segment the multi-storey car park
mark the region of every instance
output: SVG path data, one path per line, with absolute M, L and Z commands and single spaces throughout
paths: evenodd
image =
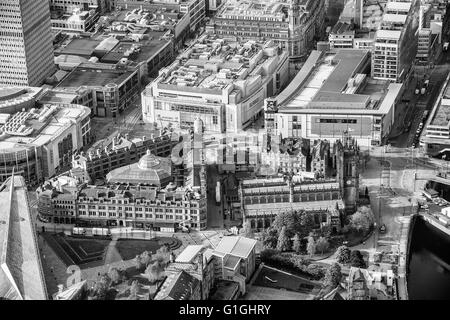
M 303 67 L 293 80 L 277 97 L 266 100 L 266 129 L 268 133 L 280 134 L 284 137 L 300 137 L 310 139 L 326 139 L 334 142 L 346 131 L 356 138 L 359 146 L 379 145 L 388 135 L 394 122 L 395 104 L 400 99 L 403 88 L 402 83 L 391 83 L 387 81 L 373 80 L 368 74 L 370 67 L 370 55 L 368 50 L 342 49 L 336 53 L 313 51 Z
M 282 48 L 287 51 L 291 59 L 295 60 L 299 58 L 305 57 L 314 46 L 314 41 L 323 34 L 324 30 L 325 12 L 325 0 L 272 0 L 268 1 L 252 0 L 230 0 L 225 2 L 219 8 L 206 27 L 207 32 L 214 33 L 221 37 L 234 36 L 247 40 L 252 39 L 271 39 Z
M 142 109 L 144 121 L 161 125 L 171 125 L 181 128 L 190 128 L 198 116 L 202 120 L 206 131 L 217 132 L 237 132 L 247 127 L 259 116 L 263 113 L 264 99 L 275 94 L 283 88 L 288 79 L 288 55 L 277 47 L 273 41 L 250 40 L 242 42 L 231 38 L 226 38 L 205 34 L 198 38 L 196 42 L 178 57 L 176 61 L 168 67 L 161 70 L 159 75 L 154 81 L 150 83 L 142 94 Z

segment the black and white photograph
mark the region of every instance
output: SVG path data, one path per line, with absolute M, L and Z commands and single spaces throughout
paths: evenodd
M 324 300 L 372 300 L 363 312 L 376 313 L 378 300 L 443 300 L 450 300 L 450 4 L 448 0 L 0 0 L 0 301 L 15 300 L 98 300 L 60 312 L 73 314 L 116 300 L 128 300 L 116 310 L 150 309 L 170 319 L 281 319 L 283 311 L 294 315 L 309 306 L 316 315 L 326 311 Z M 335 310 L 349 302 L 333 302 Z M 78 319 L 94 318 L 80 313 Z

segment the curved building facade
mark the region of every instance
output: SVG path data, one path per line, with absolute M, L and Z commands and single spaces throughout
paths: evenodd
M 28 110 L 34 107 L 37 98 L 44 90 L 44 89 L 37 87 L 17 88 L 19 87 L 0 87 L 0 113 L 11 114 L 24 110 Z
M 70 162 L 72 154 L 82 148 L 89 139 L 90 131 L 90 108 L 78 105 L 48 105 L 38 109 L 33 108 L 28 111 L 22 111 L 14 114 L 8 118 L 4 124 L 0 126 L 0 182 L 5 181 L 13 172 L 23 176 L 28 185 L 32 185 L 56 174 L 62 167 Z

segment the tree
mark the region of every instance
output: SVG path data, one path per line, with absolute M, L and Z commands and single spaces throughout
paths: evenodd
M 143 269 L 144 265 L 143 263 L 140 255 L 136 255 L 135 259 L 134 260 L 135 266 L 137 271 L 141 271 Z
M 337 263 L 333 263 L 327 270 L 325 274 L 324 280 L 324 284 L 323 282 L 324 287 L 329 287 L 334 288 L 339 285 L 342 278 L 341 268 L 339 264 Z
M 367 233 L 370 229 L 374 222 L 374 219 L 373 214 L 370 208 L 366 207 L 361 207 L 358 211 L 351 216 L 350 220 L 350 224 L 351 228 L 355 230 L 357 232 L 363 233 Z
M 290 238 L 298 231 L 300 230 L 300 224 L 299 215 L 294 211 L 286 211 L 288 212 L 283 212 L 277 215 L 273 223 L 272 222 L 272 227 L 277 230 L 278 233 L 280 233 L 283 226 L 285 226 L 287 235 Z
M 300 254 L 301 250 L 301 240 L 299 234 L 297 233 L 294 238 L 293 245 L 293 250 L 298 254 Z
M 250 238 L 254 238 L 254 233 L 251 227 L 251 223 L 250 220 L 246 220 L 243 227 L 244 235 L 245 237 Z
M 324 269 L 322 266 L 315 264 L 311 264 L 307 266 L 306 271 L 306 272 L 312 276 L 316 279 L 321 279 L 324 275 Z
M 313 236 L 309 236 L 307 246 L 307 251 L 310 256 L 314 255 L 316 251 L 316 246 L 315 241 Z
M 366 264 L 364 259 L 360 251 L 358 250 L 354 250 L 351 252 L 350 259 L 350 263 L 352 267 L 362 268 L 366 268 Z
M 164 267 L 169 263 L 170 259 L 170 253 L 167 247 L 166 246 L 162 246 L 162 247 L 158 249 L 154 255 L 152 256 L 153 260 L 159 262 L 162 268 L 166 268 Z
M 317 240 L 316 245 L 316 249 L 322 253 L 322 254 L 328 250 L 329 248 L 329 244 L 328 240 L 324 237 L 321 237 Z
M 263 244 L 265 248 L 274 249 L 276 248 L 278 239 L 278 233 L 276 229 L 272 227 L 268 228 L 263 234 Z
M 315 225 L 314 216 L 311 214 L 304 211 L 300 213 L 299 221 L 300 219 L 300 227 L 299 231 L 301 237 L 305 237 L 309 235 L 315 228 Z
M 107 294 L 110 288 L 111 282 L 111 280 L 107 274 L 103 274 L 97 282 L 95 283 L 94 288 L 94 295 L 97 300 L 106 300 Z
M 280 252 L 288 251 L 292 248 L 291 247 L 289 236 L 288 238 L 286 228 L 287 227 L 283 226 L 279 235 L 277 243 L 277 250 L 282 251 Z
M 130 294 L 129 299 L 133 299 L 133 300 L 137 299 L 137 296 L 139 292 L 139 284 L 137 280 L 134 280 L 131 285 L 130 288 Z
M 144 268 L 145 268 L 149 265 L 152 260 L 152 255 L 148 251 L 144 251 L 140 256 L 141 260 L 142 263 Z
M 154 263 L 148 266 L 145 272 L 146 275 L 148 279 L 151 283 L 156 283 L 161 280 L 164 276 L 164 269 L 160 262 L 159 261 L 155 261 Z
M 339 247 L 338 248 L 336 252 L 337 260 L 339 263 L 346 264 L 350 262 L 350 259 L 351 251 L 347 246 L 343 245 Z
M 112 285 L 113 284 L 117 284 L 121 282 L 121 275 L 118 269 L 114 267 L 110 267 L 109 272 L 108 270 L 108 275 L 111 280 Z

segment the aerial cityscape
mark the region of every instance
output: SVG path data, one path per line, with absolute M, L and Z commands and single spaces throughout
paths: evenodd
M 267 300 L 450 300 L 450 3 L 446 0 L 0 0 L 0 300 L 203 300 L 205 307 L 181 307 L 176 314 L 215 317 L 207 301 L 228 301 L 221 314 L 267 315 L 274 312 Z

